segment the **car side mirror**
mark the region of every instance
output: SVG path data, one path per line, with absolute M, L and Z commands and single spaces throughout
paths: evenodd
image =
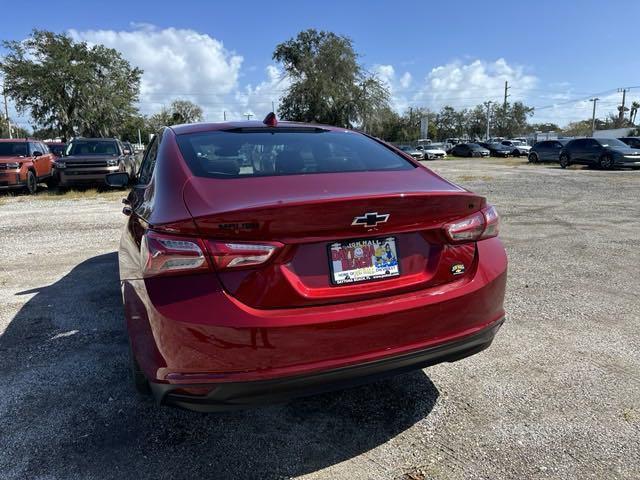
M 39 151 L 34 151 L 32 155 L 34 156 L 32 157 L 38 157 L 43 155 L 43 153 Z
M 105 175 L 105 182 L 108 186 L 112 187 L 121 188 L 126 187 L 129 183 L 129 177 L 128 173 L 124 172 L 116 172 Z

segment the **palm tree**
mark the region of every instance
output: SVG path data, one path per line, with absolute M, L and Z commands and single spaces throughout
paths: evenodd
M 640 109 L 640 102 L 636 101 L 633 101 L 631 105 L 630 111 L 630 115 L 629 120 L 631 124 L 635 124 L 635 120 L 637 115 L 638 109 Z

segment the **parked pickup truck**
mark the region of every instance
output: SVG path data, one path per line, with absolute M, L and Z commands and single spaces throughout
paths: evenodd
M 37 140 L 27 139 L 0 139 L 0 190 L 17 189 L 24 189 L 29 193 L 35 193 L 39 183 L 45 181 L 49 183 L 52 179 L 52 168 L 54 157 L 45 144 Z
M 114 138 L 74 138 L 69 144 L 63 157 L 56 160 L 55 165 L 58 184 L 61 187 L 76 185 L 97 184 L 104 185 L 106 175 L 115 172 L 126 172 L 132 180 L 135 176 L 136 168 L 133 154 L 118 140 Z

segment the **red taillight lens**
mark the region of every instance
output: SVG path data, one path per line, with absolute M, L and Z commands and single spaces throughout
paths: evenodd
M 482 210 L 484 215 L 485 219 L 486 226 L 482 234 L 481 239 L 494 237 L 498 235 L 499 231 L 499 216 L 497 211 L 494 206 L 489 206 Z
M 499 217 L 496 209 L 492 206 L 488 206 L 481 211 L 459 220 L 445 224 L 444 229 L 447 236 L 451 242 L 456 243 L 468 242 L 497 236 L 499 229 Z
M 204 253 L 204 246 L 201 240 L 192 238 L 167 235 L 152 231 L 148 231 L 142 238 L 141 252 L 143 276 L 147 277 L 159 275 L 203 271 L 209 270 L 209 265 Z
M 250 267 L 263 264 L 273 257 L 277 250 L 284 245 L 275 242 L 248 243 L 213 241 L 209 240 L 207 245 L 209 250 L 214 267 L 218 270 L 236 269 L 246 267 Z

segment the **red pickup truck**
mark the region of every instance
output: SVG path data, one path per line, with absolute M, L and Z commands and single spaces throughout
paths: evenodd
M 17 189 L 26 189 L 28 193 L 36 193 L 38 183 L 51 180 L 54 157 L 44 143 L 38 140 L 26 139 L 0 139 L 0 190 Z

